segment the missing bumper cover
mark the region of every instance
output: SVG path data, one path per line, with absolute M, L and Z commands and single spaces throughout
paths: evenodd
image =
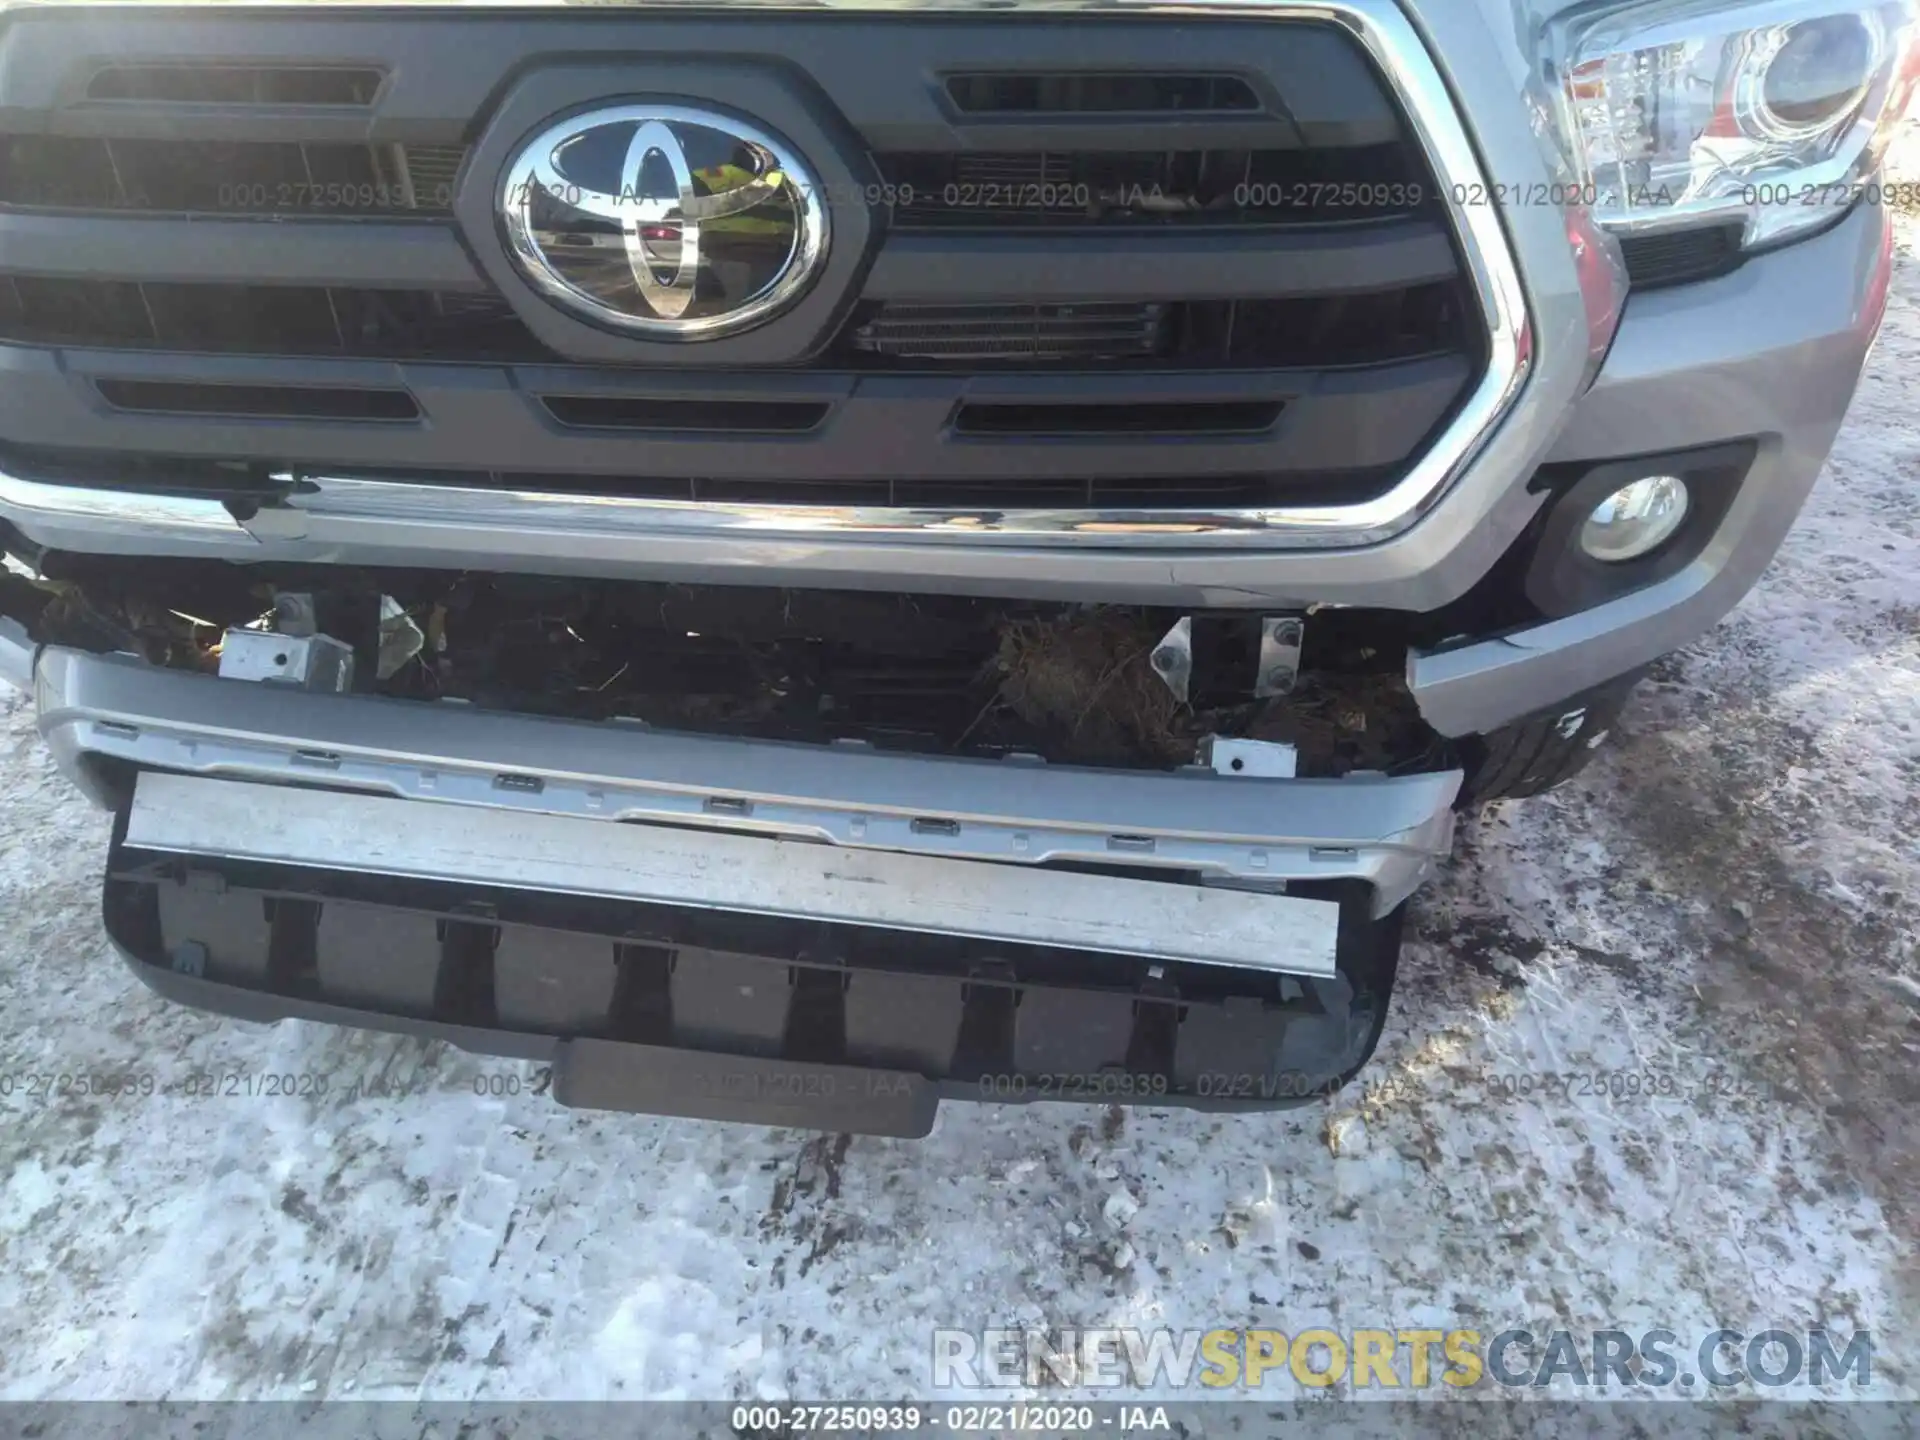
M 709 796 L 752 796 L 751 825 L 762 834 L 828 841 L 836 846 L 1021 864 L 1109 865 L 1108 835 L 1151 835 L 1155 850 L 1132 863 L 1212 877 L 1297 881 L 1353 879 L 1370 888 L 1376 915 L 1396 908 L 1451 845 L 1452 803 L 1463 778 L 1459 771 L 1252 784 L 1193 768 L 1171 773 L 1131 772 L 717 737 L 356 696 L 318 695 L 277 686 L 240 685 L 53 646 L 41 651 L 36 668 L 42 733 L 69 775 L 98 795 L 102 775 L 150 770 L 219 774 L 271 783 L 312 782 L 323 763 L 327 782 L 373 794 L 450 802 L 466 809 L 676 826 L 742 823 L 706 810 Z M 964 817 L 958 835 L 920 835 L 910 822 L 941 814 Z M 534 775 L 544 783 L 538 792 L 495 786 L 500 773 Z M 1335 867 L 1312 856 L 1315 845 L 1345 848 L 1354 858 Z M 564 765 L 528 768 L 528 756 L 564 757 Z
M 1171 1104 L 1220 1109 L 1287 1107 L 1329 1093 L 1366 1062 L 1380 1031 L 1394 978 L 1401 913 L 1371 921 L 1357 886 L 1320 892 L 1341 913 L 1337 970 L 1325 978 L 1147 963 L 1110 955 L 968 942 L 609 902 L 219 861 L 219 886 L 193 885 L 179 863 L 119 845 L 111 857 L 104 904 L 110 933 L 145 984 L 175 1001 L 255 1020 L 300 1018 L 441 1039 L 471 1051 L 552 1063 L 556 1099 L 571 1105 L 903 1136 L 926 1134 L 937 1098 Z M 202 961 L 186 973 L 171 958 L 189 949 Z

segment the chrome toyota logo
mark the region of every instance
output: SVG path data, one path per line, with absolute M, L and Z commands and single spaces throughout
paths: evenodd
M 714 111 L 675 105 L 638 103 L 590 111 L 555 124 L 524 144 L 506 170 L 499 201 L 511 252 L 528 279 L 556 303 L 593 321 L 649 339 L 705 340 L 737 332 L 763 321 L 800 297 L 826 256 L 829 220 L 813 176 L 791 146 L 748 121 Z

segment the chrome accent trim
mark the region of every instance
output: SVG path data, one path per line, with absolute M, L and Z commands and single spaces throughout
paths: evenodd
M 1486 371 L 1448 426 L 1390 491 L 1355 504 L 1282 506 L 1235 510 L 930 510 L 715 504 L 453 488 L 371 478 L 318 478 L 317 493 L 293 501 L 299 511 L 352 518 L 405 514 L 464 525 L 541 526 L 584 522 L 619 534 L 814 539 L 875 537 L 972 546 L 1063 544 L 1079 548 L 1316 550 L 1376 544 L 1401 533 L 1431 511 L 1513 407 L 1533 369 L 1533 335 L 1522 278 L 1496 206 L 1447 206 L 1480 303 L 1488 347 Z M 1339 25 L 1357 39 L 1391 88 L 1445 195 L 1486 193 L 1484 174 L 1444 79 L 1410 20 L 1391 0 L 1325 0 L 1312 4 L 1243 0 L 997 0 L 935 0 L 906 12 L 917 15 L 1035 12 L 1314 21 Z M 50 520 L 87 518 L 124 535 L 136 523 L 150 531 L 220 529 L 224 508 L 152 511 L 158 497 L 82 488 L 70 505 L 57 484 L 0 476 L 0 510 L 25 509 Z M 694 0 L 625 0 L 624 8 L 696 11 L 749 9 L 900 15 L 886 0 L 730 0 L 724 8 Z M 441 9 L 418 3 L 390 8 Z
M 1325 978 L 1334 975 L 1339 906 L 1333 901 L 1121 876 L 1039 871 L 1030 867 L 869 849 L 849 852 L 811 842 L 653 825 L 604 826 L 587 819 L 489 809 L 480 812 L 380 796 L 147 772 L 136 783 L 125 843 L 140 849 L 433 881 L 464 883 L 976 938 L 992 942 L 1051 945 L 1146 958 Z
M 1133 772 L 736 739 L 655 731 L 641 725 L 554 720 L 440 704 L 305 692 L 158 669 L 133 659 L 48 647 L 37 667 L 38 727 L 64 770 L 98 798 L 89 756 L 111 756 L 146 769 L 325 786 L 497 810 L 708 827 L 824 841 L 853 848 L 1030 864 L 1057 861 L 1195 870 L 1212 879 L 1238 883 L 1353 878 L 1372 884 L 1378 914 L 1402 902 L 1449 852 L 1460 772 L 1299 780 L 1220 776 L 1198 765 L 1178 772 Z
M 30 690 L 33 685 L 34 660 L 37 648 L 21 622 L 0 615 L 0 681 L 22 690 Z
M 0 471 L 0 516 L 24 528 L 37 524 L 77 525 L 109 535 L 158 537 L 165 534 L 226 543 L 245 534 L 232 512 L 220 501 L 196 497 L 40 481 Z

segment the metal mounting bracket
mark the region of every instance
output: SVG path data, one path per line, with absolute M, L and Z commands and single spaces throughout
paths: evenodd
M 1261 622 L 1261 635 L 1254 692 L 1256 698 L 1265 699 L 1290 693 L 1297 679 L 1304 636 L 1304 620 L 1296 616 L 1265 616 Z
M 1188 701 L 1192 674 L 1192 616 L 1183 616 L 1165 634 L 1151 653 L 1150 664 L 1176 698 L 1183 702 Z

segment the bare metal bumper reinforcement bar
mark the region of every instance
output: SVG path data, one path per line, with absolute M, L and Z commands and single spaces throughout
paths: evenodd
M 108 932 L 144 982 L 173 999 L 249 1019 L 305 1018 L 439 1038 L 470 1050 L 549 1063 L 564 1104 L 900 1135 L 926 1133 L 939 1098 L 1109 1100 L 1238 1108 L 1300 1104 L 1362 1066 L 1385 1020 L 1404 900 L 1448 850 L 1458 773 L 1303 780 L 1117 771 L 742 740 L 245 684 L 48 646 L 28 659 L 42 733 L 65 769 L 120 815 L 104 893 Z
M 137 784 L 125 841 L 140 849 L 427 880 L 445 880 L 1020 943 L 1050 944 L 1130 955 L 1324 976 L 1333 974 L 1337 906 L 1327 901 L 1116 877 L 647 825 L 610 826 L 569 817 L 415 804 L 378 797 L 148 773 Z

